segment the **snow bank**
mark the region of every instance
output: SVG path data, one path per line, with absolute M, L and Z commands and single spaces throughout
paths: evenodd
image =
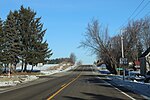
M 3 77 L 4 80 L 0 82 L 0 87 L 5 87 L 5 86 L 14 86 L 20 83 L 26 83 L 26 82 L 32 81 L 38 79 L 39 77 L 35 76 L 35 75 L 17 75 L 17 76 L 11 76 L 10 78 L 8 76 L 1 76 L 1 79 Z M 2 80 L 2 79 L 1 80 Z M 9 79 L 9 80 L 8 80 Z
M 58 70 L 50 70 L 48 71 L 41 71 L 41 73 L 43 73 L 45 75 L 50 75 L 61 72 Z
M 0 76 L 0 78 L 4 81 L 0 81 L 0 87 L 10 86 L 14 86 L 20 83 L 27 83 L 27 82 L 35 80 L 39 78 L 38 76 L 34 75 L 14 75 L 16 76 L 11 76 L 10 78 L 7 76 Z M 41 73 L 45 75 L 51 75 L 57 73 L 64 72 L 72 69 L 76 67 L 77 66 L 70 66 L 65 69 L 62 67 L 66 65 L 61 65 L 61 66 L 57 64 L 46 64 L 46 65 L 34 67 L 34 70 L 40 70 Z M 28 65 L 27 68 L 27 70 L 31 70 L 32 66 L 30 65 Z M 57 66 L 59 68 L 50 69 L 48 68 L 55 67 Z M 17 70 L 21 69 L 20 65 L 19 67 L 18 65 Z
M 34 67 L 35 70 L 46 70 L 50 68 L 51 67 L 58 66 L 60 64 L 44 64 L 46 65 Z
M 127 80 L 123 80 L 123 76 L 117 75 L 113 76 L 108 76 L 108 80 L 109 79 L 114 83 L 119 86 L 122 86 L 126 88 L 135 92 L 136 93 L 140 94 L 147 99 L 150 100 L 150 83 L 139 82 L 135 81 Z M 106 67 L 104 66 L 98 66 L 97 68 L 99 71 L 104 69 Z
M 65 72 L 70 70 L 76 67 L 77 66 L 69 66 L 68 68 L 64 69 L 63 70 L 63 66 L 60 66 L 58 69 L 54 70 L 42 70 L 41 73 L 43 73 L 45 75 L 51 75 L 56 73 Z
M 0 87 L 11 86 L 16 86 L 14 85 L 18 84 L 12 81 L 7 81 L 3 82 L 0 82 Z
M 77 66 L 71 66 L 69 67 L 64 70 L 62 70 L 63 72 L 71 70 L 75 68 Z
M 40 78 L 34 75 L 26 75 L 26 78 L 24 78 L 23 83 L 26 82 L 32 81 L 37 79 Z
M 117 85 L 122 86 L 128 89 L 140 94 L 149 99 L 150 99 L 150 84 L 149 83 L 139 82 L 126 80 L 122 80 L 122 76 L 109 76 L 109 77 L 112 81 L 113 82 Z

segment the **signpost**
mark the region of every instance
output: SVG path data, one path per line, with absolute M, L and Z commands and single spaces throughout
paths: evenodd
M 120 58 L 120 64 L 122 65 L 123 69 L 123 81 L 125 78 L 125 67 L 128 63 L 128 59 L 126 58 Z

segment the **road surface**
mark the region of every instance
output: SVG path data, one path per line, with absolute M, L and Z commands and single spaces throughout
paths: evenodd
M 0 93 L 0 100 L 138 100 L 145 99 L 139 95 L 132 92 L 122 87 L 115 87 L 108 83 L 111 80 L 108 80 L 105 76 L 98 73 L 95 67 L 88 65 L 83 65 L 78 67 L 74 70 L 67 72 L 56 74 L 49 76 L 44 76 L 37 80 L 33 82 L 28 84 L 24 84 L 21 86 L 16 86 L 13 88 L 7 90 Z

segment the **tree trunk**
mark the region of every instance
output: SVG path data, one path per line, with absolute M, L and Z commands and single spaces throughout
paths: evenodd
M 32 64 L 31 73 L 33 70 L 33 66 Z
M 13 64 L 14 68 L 13 69 L 14 72 L 16 72 L 16 65 L 18 64 Z
M 22 68 L 21 66 L 21 72 L 23 72 L 23 65 L 24 63 L 22 59 L 22 66 L 21 64 Z
M 11 72 L 11 68 L 12 64 L 10 62 L 8 65 L 9 70 L 8 75 L 9 79 L 10 78 Z
M 111 62 L 113 61 L 108 61 L 110 62 L 106 61 L 106 66 L 109 71 L 113 74 L 117 74 L 117 72 L 113 63 Z
M 7 73 L 7 64 L 4 64 L 5 69 L 4 67 L 4 73 Z
M 27 62 L 25 60 L 25 64 L 23 72 L 26 72 L 27 70 Z

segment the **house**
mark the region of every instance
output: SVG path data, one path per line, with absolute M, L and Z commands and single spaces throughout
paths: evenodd
M 140 71 L 141 75 L 146 75 L 144 74 L 148 71 L 150 71 L 150 47 L 139 57 L 140 61 L 140 69 L 141 73 Z

